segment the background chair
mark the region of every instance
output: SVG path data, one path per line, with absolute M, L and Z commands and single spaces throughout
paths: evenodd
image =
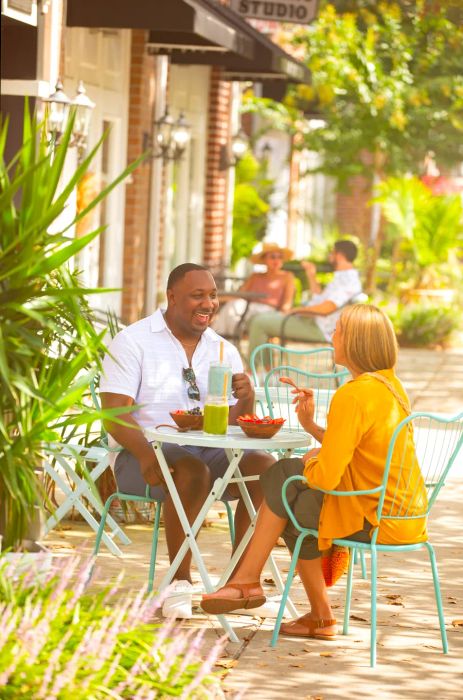
M 98 531 L 99 523 L 95 516 L 102 515 L 103 508 L 93 483 L 108 469 L 109 463 L 108 451 L 100 446 L 89 446 L 68 441 L 64 443 L 48 443 L 44 445 L 44 450 L 42 464 L 43 469 L 50 479 L 50 483 L 57 485 L 64 496 L 64 500 L 48 518 L 45 525 L 45 534 L 55 527 L 72 508 L 76 509 L 93 530 Z M 118 556 L 123 554 L 114 540 L 116 536 L 125 545 L 131 543 L 116 521 L 110 515 L 107 521 L 111 532 L 102 534 L 104 543 L 112 553 Z M 86 470 L 87 478 L 83 475 Z
M 266 343 L 255 348 L 251 355 L 250 366 L 255 386 L 260 387 L 264 385 L 265 378 L 269 371 L 279 366 L 289 366 L 298 369 L 319 374 L 322 373 L 337 372 L 334 360 L 334 349 L 330 346 L 308 349 L 293 349 L 271 343 Z M 339 379 L 342 384 L 350 374 L 344 369 L 339 371 Z
M 428 516 L 453 464 L 463 445 L 463 413 L 449 419 L 428 413 L 413 413 L 399 424 L 392 435 L 386 459 L 383 480 L 379 486 L 368 490 L 347 492 L 337 491 L 323 491 L 338 497 L 378 493 L 377 521 L 390 519 L 402 521 Z M 426 548 L 430 559 L 443 650 L 444 654 L 448 653 L 448 647 L 437 566 L 434 550 L 429 541 L 398 545 L 377 544 L 378 527 L 369 544 L 341 538 L 332 542 L 347 547 L 353 551 L 371 551 L 371 607 L 370 666 L 376 665 L 376 636 L 377 556 L 378 552 L 409 552 Z M 270 646 L 276 645 L 286 600 L 292 581 L 302 541 L 309 535 L 318 537 L 318 531 L 302 527 L 297 521 L 286 499 L 286 488 L 294 480 L 306 480 L 301 476 L 294 476 L 287 479 L 283 487 L 283 499 L 289 518 L 300 533 L 293 554 L 287 580 Z M 413 493 L 405 499 L 403 485 L 408 483 L 417 470 L 421 473 L 427 492 L 427 503 L 419 504 Z M 352 586 L 354 557 L 351 555 L 347 578 L 343 633 L 348 634 Z M 404 446 L 406 433 L 413 429 L 416 454 L 413 464 L 406 463 Z M 385 498 L 387 488 L 387 494 L 394 494 L 388 506 Z

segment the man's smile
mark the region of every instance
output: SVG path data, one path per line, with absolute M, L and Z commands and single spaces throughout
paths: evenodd
M 196 312 L 195 311 L 194 316 L 200 323 L 205 324 L 203 323 L 208 323 L 212 315 L 212 313 L 208 312 L 205 313 L 201 312 Z

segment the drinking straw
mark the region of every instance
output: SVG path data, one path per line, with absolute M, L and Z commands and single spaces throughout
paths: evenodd
M 220 343 L 220 349 L 219 360 L 222 365 L 223 361 L 224 345 L 223 341 L 222 340 Z
M 225 399 L 227 395 L 228 381 L 228 372 L 225 372 L 224 375 L 223 392 L 223 396 Z

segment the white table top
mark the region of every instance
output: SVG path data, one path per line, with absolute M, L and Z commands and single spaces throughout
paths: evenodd
M 235 448 L 256 450 L 293 449 L 310 445 L 312 438 L 307 433 L 282 429 L 272 438 L 264 439 L 250 438 L 245 435 L 239 426 L 229 426 L 227 435 L 209 435 L 199 431 L 178 432 L 174 428 L 164 427 L 156 429 L 145 429 L 145 435 L 148 440 L 174 444 L 229 449 Z

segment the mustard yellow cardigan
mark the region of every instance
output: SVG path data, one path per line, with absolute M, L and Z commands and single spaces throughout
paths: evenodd
M 368 374 L 362 374 L 339 388 L 333 397 L 327 421 L 327 428 L 319 454 L 305 463 L 304 474 L 311 488 L 344 491 L 370 489 L 380 485 L 382 480 L 390 438 L 397 425 L 407 415 L 387 386 Z M 378 494 L 350 497 L 339 497 L 325 494 L 319 522 L 319 550 L 329 548 L 332 538 L 344 537 L 363 529 L 365 517 L 374 529 L 378 524 L 376 512 L 379 498 Z M 385 499 L 385 508 L 397 503 L 403 495 L 411 497 L 411 507 L 408 514 L 423 512 L 426 501 L 426 491 L 420 470 L 415 456 L 412 433 L 407 431 L 400 447 L 405 447 L 409 472 L 399 471 L 401 459 L 392 460 L 388 490 Z M 381 520 L 377 542 L 387 544 L 405 544 L 427 540 L 426 517 L 411 520 Z M 409 407 L 408 396 L 393 370 L 382 370 L 377 373 L 385 378 Z

